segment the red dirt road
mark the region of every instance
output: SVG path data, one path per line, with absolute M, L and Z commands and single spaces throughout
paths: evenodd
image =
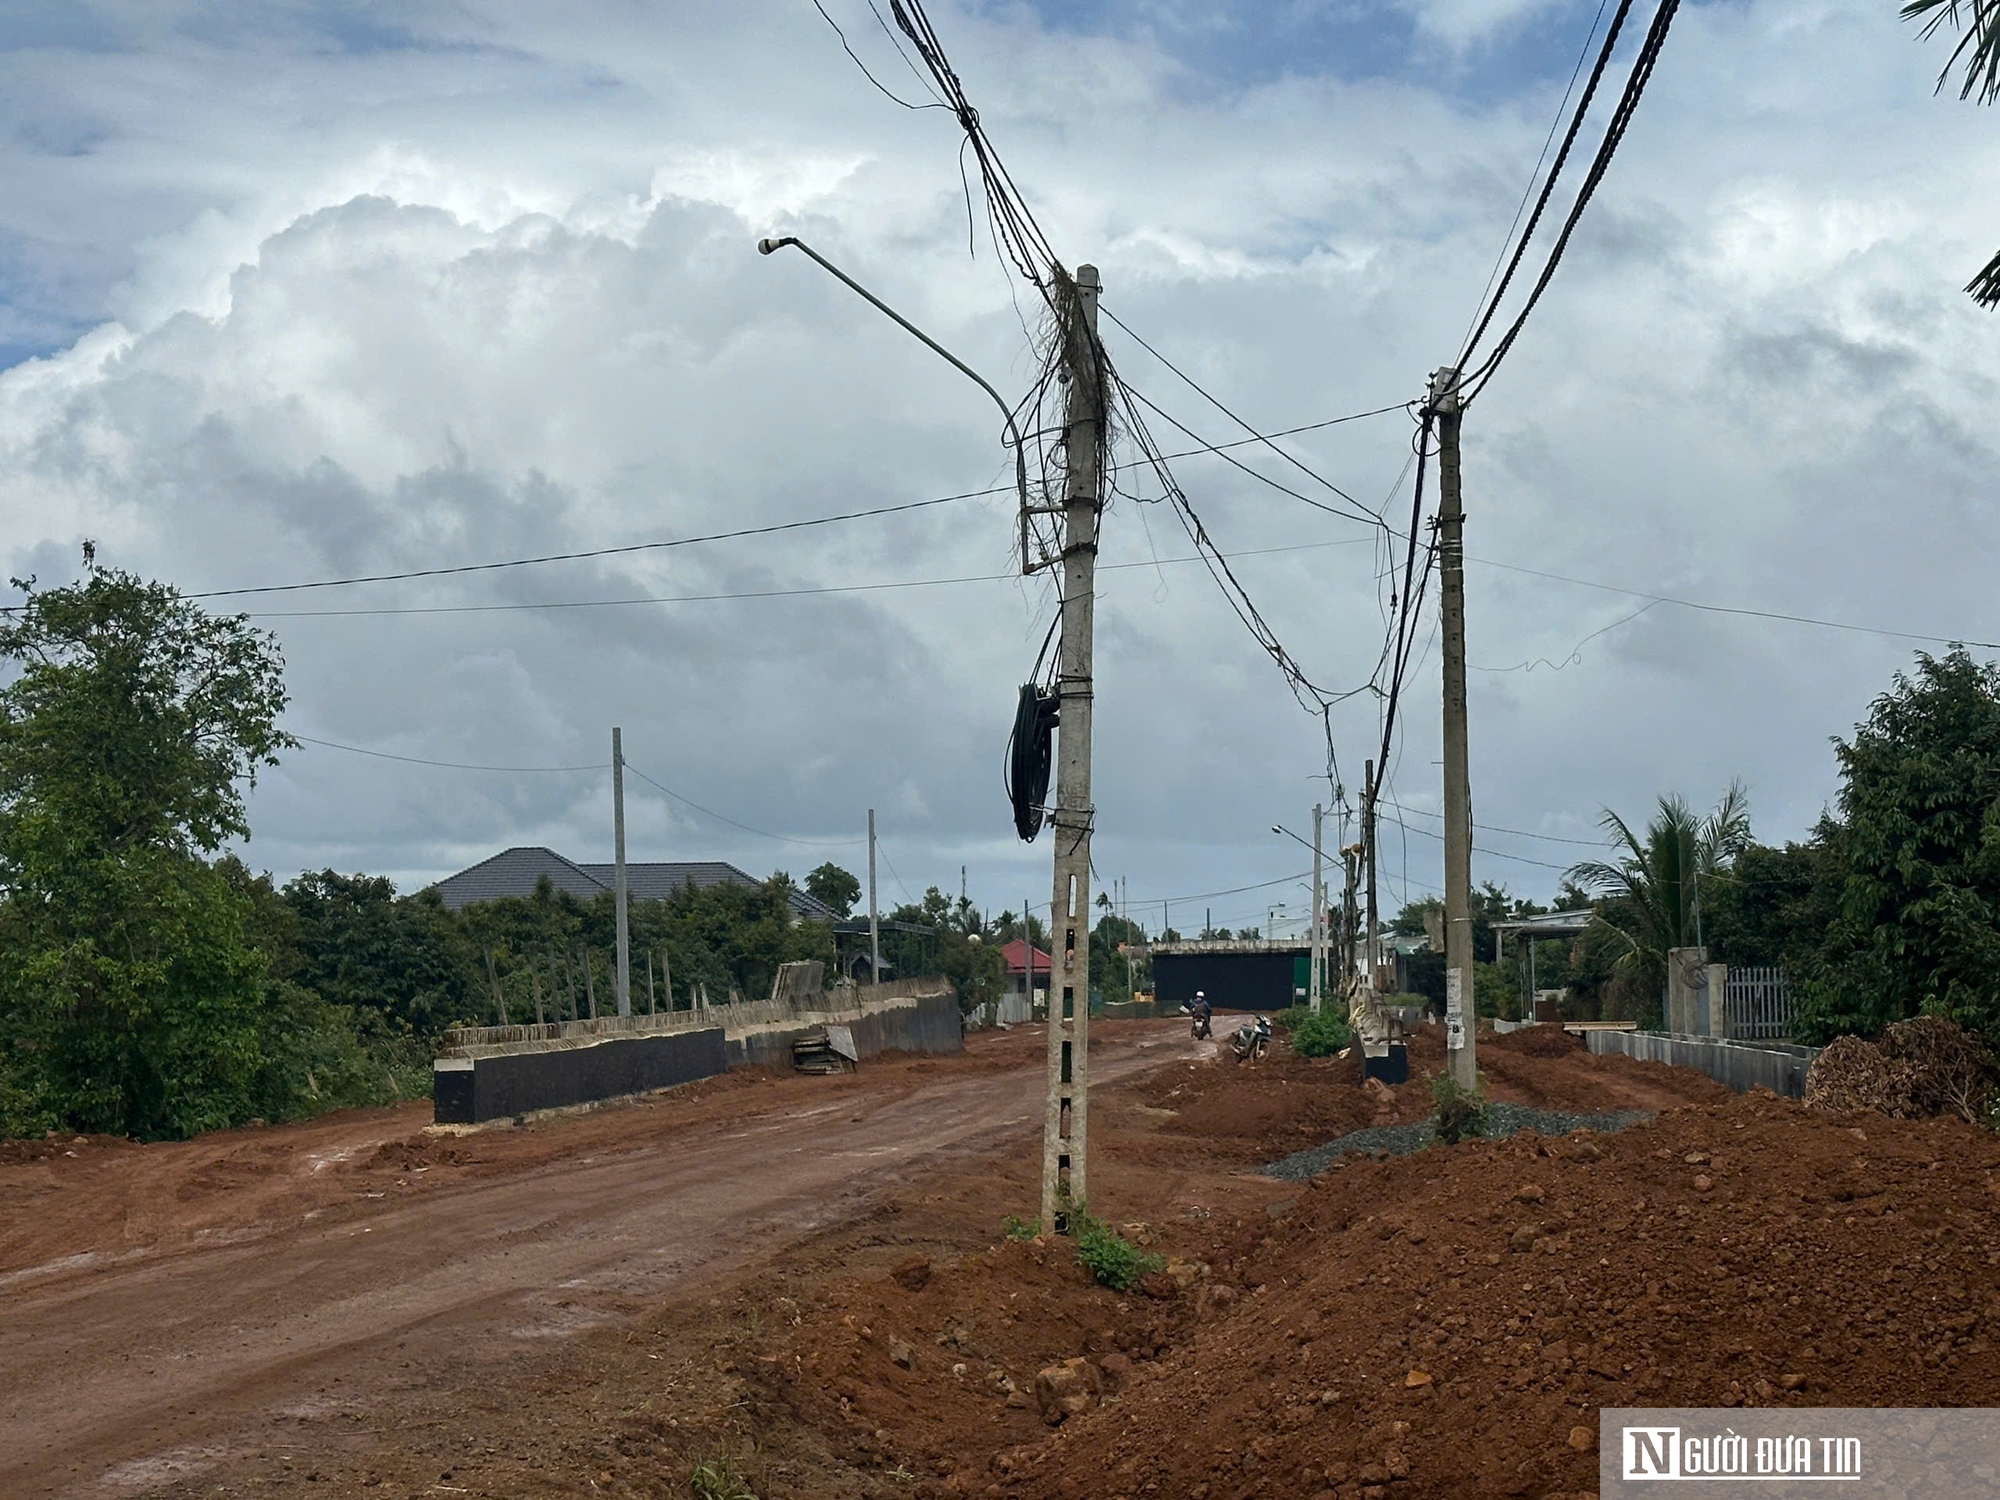
M 238 1132 L 170 1147 L 82 1141 L 12 1146 L 0 1161 L 0 1312 L 8 1372 L 0 1403 L 0 1495 L 131 1495 L 184 1481 L 237 1456 L 281 1447 L 286 1423 L 372 1407 L 445 1377 L 502 1388 L 553 1337 L 628 1321 L 713 1274 L 742 1272 L 832 1224 L 865 1216 L 881 1195 L 916 1172 L 976 1156 L 1039 1125 L 1042 1095 L 1040 1030 L 976 1037 L 964 1059 L 880 1059 L 844 1080 L 733 1077 L 624 1107 L 455 1138 L 423 1135 L 428 1107 L 354 1113 L 295 1128 Z M 1104 1026 L 1093 1049 L 1094 1079 L 1107 1085 L 1191 1053 L 1178 1022 Z

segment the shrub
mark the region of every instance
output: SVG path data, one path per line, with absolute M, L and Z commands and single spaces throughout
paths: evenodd
M 1438 1138 L 1447 1144 L 1458 1144 L 1463 1138 L 1483 1136 L 1487 1132 L 1489 1115 L 1488 1103 L 1479 1087 L 1465 1089 L 1448 1071 L 1428 1076 L 1427 1082 L 1436 1106 L 1432 1122 Z
M 1345 1049 L 1352 1042 L 1352 1034 L 1345 1020 L 1331 1004 L 1325 1003 L 1317 1015 L 1305 1006 L 1295 1006 L 1279 1014 L 1274 1023 L 1286 1031 L 1291 1049 L 1298 1055 L 1310 1057 L 1330 1056 Z
M 1077 1241 L 1076 1261 L 1089 1270 L 1098 1282 L 1116 1291 L 1130 1291 L 1146 1276 L 1165 1267 L 1164 1257 L 1141 1252 L 1108 1224 L 1077 1207 L 1071 1214 L 1071 1227 Z
M 705 1459 L 695 1464 L 690 1475 L 690 1487 L 697 1500 L 758 1500 L 736 1468 L 733 1461 L 725 1457 Z
M 1039 1220 L 1029 1221 L 1009 1215 L 1003 1218 L 1002 1227 L 1005 1238 L 1011 1241 L 1027 1241 L 1035 1238 L 1041 1233 Z

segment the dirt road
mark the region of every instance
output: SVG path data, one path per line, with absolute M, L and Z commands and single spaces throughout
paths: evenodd
M 1042 1088 L 1040 1032 L 976 1037 L 965 1059 L 883 1061 L 848 1079 L 725 1080 L 631 1106 L 454 1139 L 425 1136 L 415 1108 L 146 1149 L 110 1143 L 55 1143 L 0 1162 L 0 1325 L 6 1332 L 7 1379 L 0 1400 L 0 1495 L 139 1494 L 284 1445 L 288 1423 L 365 1409 L 444 1380 L 505 1387 L 549 1340 L 622 1321 L 718 1272 L 736 1273 L 840 1220 L 865 1216 L 882 1192 L 917 1173 L 1027 1137 L 1040 1123 Z M 1093 1053 L 1094 1078 L 1106 1086 L 1190 1053 L 1176 1022 L 1105 1026 Z

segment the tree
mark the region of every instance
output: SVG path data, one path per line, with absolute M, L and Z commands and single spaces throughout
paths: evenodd
M 1957 44 L 1940 73 L 1936 89 L 1943 91 L 1955 66 L 1964 65 L 1959 98 L 1989 105 L 2000 98 L 2000 4 L 1992 0 L 1909 0 L 1901 9 L 1903 19 L 1924 21 L 1920 34 L 1926 41 L 1943 27 L 1963 28 Z M 2000 304 L 2000 253 L 1996 253 L 1964 289 L 1980 305 L 1989 308 Z
M 844 919 L 850 915 L 853 904 L 862 894 L 862 885 L 856 876 L 834 862 L 829 861 L 810 872 L 806 877 L 805 888 L 808 893 L 834 910 L 837 916 Z
M 1701 924 L 1701 892 L 1749 842 L 1747 798 L 1741 783 L 1732 783 L 1715 809 L 1705 818 L 1697 816 L 1679 793 L 1663 796 L 1642 840 L 1616 812 L 1606 809 L 1600 824 L 1620 847 L 1617 862 L 1584 861 L 1570 868 L 1566 877 L 1599 897 L 1598 915 L 1624 940 L 1620 970 L 1655 991 L 1670 949 L 1697 945 Z
M 1893 690 L 1878 698 L 1850 741 L 1835 743 L 1842 776 L 1838 918 L 1828 931 L 1799 1006 L 1802 1040 L 1847 1032 L 1872 1034 L 1889 1022 L 1925 1013 L 1941 1014 L 2000 1040 L 2000 666 L 1977 663 L 1960 647 L 1941 657 L 1919 654 L 1915 677 L 1898 674 Z
M 0 653 L 19 673 L 0 693 L 0 930 L 8 960 L 0 968 L 0 1105 L 12 1130 L 46 1124 L 146 1136 L 185 1135 L 248 1116 L 261 1063 L 259 1027 L 265 961 L 246 935 L 249 905 L 230 879 L 205 861 L 229 837 L 247 835 L 242 790 L 293 741 L 275 726 L 286 700 L 276 643 L 242 618 L 211 616 L 168 586 L 98 567 L 87 545 L 83 580 L 51 590 L 16 580 L 26 599 L 0 628 Z

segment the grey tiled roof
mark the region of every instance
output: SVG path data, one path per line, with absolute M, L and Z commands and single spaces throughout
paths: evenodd
M 545 874 L 556 889 L 586 901 L 614 888 L 615 868 L 611 863 L 578 864 L 545 847 L 514 847 L 436 883 L 445 908 L 455 910 L 480 901 L 531 896 Z M 737 867 L 722 861 L 627 862 L 628 895 L 631 900 L 664 899 L 690 884 L 699 890 L 723 883 L 753 886 L 762 883 Z M 803 891 L 793 891 L 790 903 L 795 916 L 813 920 L 832 920 L 832 909 Z

